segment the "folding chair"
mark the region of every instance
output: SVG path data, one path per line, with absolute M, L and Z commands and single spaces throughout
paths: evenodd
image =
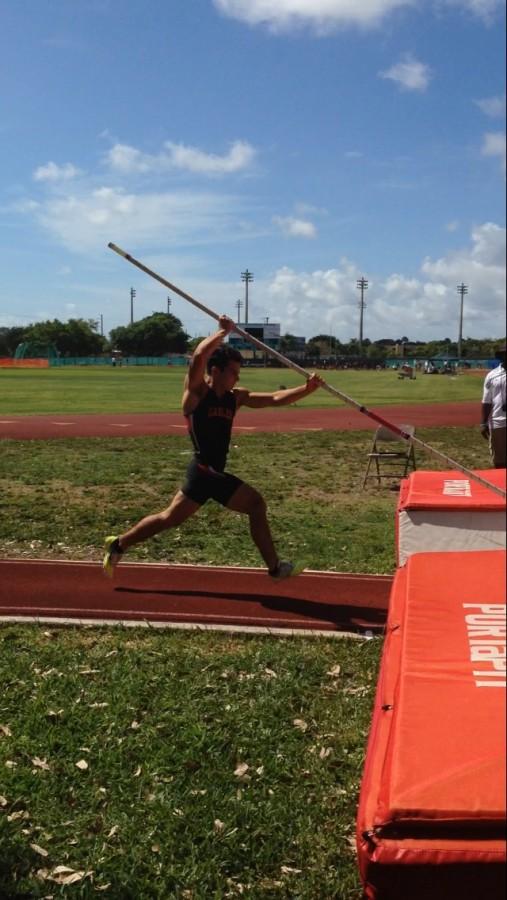
M 376 479 L 379 486 L 382 479 L 401 479 L 406 477 L 409 469 L 416 470 L 416 465 L 413 441 L 404 439 L 384 426 L 379 426 L 376 431 L 373 440 L 371 450 L 368 454 L 368 461 L 362 484 L 363 490 L 368 479 Z M 415 432 L 415 426 L 404 424 L 397 426 L 403 431 L 413 436 Z M 391 448 L 381 448 L 386 444 L 390 444 Z M 401 446 L 396 449 L 392 445 L 396 443 Z M 371 466 L 374 465 L 374 471 L 370 473 Z

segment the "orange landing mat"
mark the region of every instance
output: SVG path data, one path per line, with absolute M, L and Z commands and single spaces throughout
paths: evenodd
M 275 582 L 261 569 L 122 563 L 116 571 L 113 582 L 106 578 L 98 563 L 36 560 L 0 560 L 0 621 L 33 618 L 48 621 L 144 623 L 180 627 L 229 627 L 247 630 L 257 628 L 293 631 L 320 631 L 326 633 L 380 631 L 384 626 L 392 578 L 388 576 L 358 575 L 310 571 L 280 582 Z
M 500 900 L 505 896 L 506 829 L 505 734 L 505 574 L 506 554 L 501 551 L 415 554 L 396 575 L 391 596 L 386 637 L 363 778 L 357 824 L 359 862 L 367 900 Z

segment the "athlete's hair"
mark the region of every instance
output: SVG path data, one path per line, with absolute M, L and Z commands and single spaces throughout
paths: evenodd
M 216 367 L 223 372 L 231 360 L 242 364 L 243 360 L 241 353 L 238 350 L 227 345 L 222 345 L 213 352 L 207 363 L 207 371 L 210 375 L 212 367 Z

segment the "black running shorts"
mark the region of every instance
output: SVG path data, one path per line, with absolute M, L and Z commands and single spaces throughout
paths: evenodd
M 197 460 L 193 459 L 187 470 L 186 480 L 181 489 L 184 495 L 200 505 L 204 504 L 208 499 L 212 499 L 224 506 L 227 506 L 232 496 L 244 482 L 232 474 L 221 473 L 200 464 Z

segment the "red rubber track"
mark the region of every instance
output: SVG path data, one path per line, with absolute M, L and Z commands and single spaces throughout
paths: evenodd
M 363 633 L 383 629 L 392 581 L 391 576 L 357 575 L 311 571 L 276 583 L 261 569 L 182 566 L 124 563 L 115 570 L 114 581 L 106 579 L 98 563 L 36 560 L 0 560 L 0 620 L 33 618 L 44 621 L 109 622 L 175 624 L 190 626 L 231 626 L 243 630 L 258 627 L 276 630 Z
M 0 417 L 0 438 L 19 439 L 48 439 L 64 437 L 130 437 L 143 435 L 186 434 L 186 423 L 181 413 L 131 413 L 127 414 L 87 414 L 73 415 L 59 414 L 39 416 L 21 416 L 5 415 Z M 240 410 L 236 418 L 234 429 L 237 433 L 262 432 L 283 432 L 325 430 L 351 430 L 376 429 L 376 424 L 364 414 L 349 407 L 338 406 L 333 408 L 313 409 L 298 407 L 285 408 L 281 410 Z M 479 415 L 479 402 L 466 402 L 444 404 L 390 405 L 371 410 L 394 424 L 412 424 L 418 427 L 443 426 L 470 426 L 478 423 Z

